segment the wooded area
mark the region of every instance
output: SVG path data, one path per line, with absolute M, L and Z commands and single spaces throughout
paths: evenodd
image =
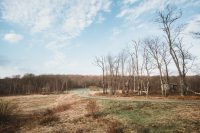
M 152 76 L 148 77 L 144 76 L 137 77 L 131 76 L 127 76 L 117 75 L 117 77 L 104 76 L 105 83 L 103 87 L 102 80 L 102 76 L 92 76 L 70 75 L 42 75 L 36 76 L 32 74 L 27 74 L 22 77 L 18 76 L 13 76 L 12 78 L 8 78 L 0 79 L 0 95 L 18 95 L 39 94 L 62 93 L 63 91 L 67 91 L 72 89 L 81 88 L 88 88 L 91 86 L 95 86 L 100 87 L 105 89 L 103 90 L 109 92 L 110 89 L 112 94 L 114 94 L 118 91 L 122 91 L 124 93 L 129 94 L 133 94 L 138 95 L 138 91 L 136 94 L 137 87 L 135 86 L 139 84 L 134 85 L 132 82 L 136 79 L 140 79 L 141 81 L 145 81 L 149 80 L 149 83 L 148 94 L 153 95 L 159 95 L 161 94 L 160 89 L 161 91 L 160 80 L 160 76 Z M 188 84 L 194 91 L 199 92 L 200 84 L 200 76 L 196 75 L 198 76 L 188 76 L 187 75 L 186 80 Z M 170 83 L 176 85 L 174 89 L 169 92 L 170 95 L 178 95 L 180 92 L 179 87 L 178 85 L 179 81 L 177 76 L 170 76 L 169 79 L 170 79 Z M 117 87 L 115 88 L 108 88 L 108 83 L 110 83 L 111 79 L 112 77 L 112 85 Z M 128 87 L 126 86 L 123 87 L 124 84 L 125 86 L 127 81 L 131 82 L 130 83 Z M 145 94 L 142 90 L 140 95 Z M 189 93 L 187 94 L 194 95 L 194 93 L 193 93 Z
M 33 74 L 26 74 L 22 77 L 20 77 L 20 75 L 13 76 L 12 78 L 8 78 L 0 79 L 0 95 L 9 95 L 28 94 L 37 94 L 41 93 L 45 94 L 52 93 L 60 93 L 64 91 L 68 91 L 69 89 L 76 88 L 83 88 L 91 85 L 95 85 L 99 83 L 99 77 L 97 76 L 89 76 L 69 75 L 42 75 L 36 76 Z

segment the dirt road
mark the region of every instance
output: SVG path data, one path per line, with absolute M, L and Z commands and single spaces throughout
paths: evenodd
M 82 88 L 78 89 L 75 89 L 71 91 L 69 91 L 73 94 L 78 95 L 78 96 L 86 99 L 90 99 L 105 100 L 112 100 L 127 101 L 144 102 L 157 102 L 161 103 L 159 102 L 168 103 L 179 103 L 192 104 L 190 103 L 199 104 L 200 106 L 200 100 L 189 100 L 175 99 L 159 98 L 148 97 L 144 97 L 144 96 L 139 98 L 137 97 L 113 97 L 101 96 L 91 95 L 91 91 L 87 88 Z

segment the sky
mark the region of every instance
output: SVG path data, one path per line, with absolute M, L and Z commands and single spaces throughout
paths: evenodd
M 180 24 L 186 24 L 186 28 L 184 29 L 185 41 L 188 45 L 192 46 L 191 50 L 194 55 L 200 57 L 200 39 L 195 39 L 191 34 L 191 32 L 200 31 L 200 0 L 0 0 L 0 78 L 21 74 L 32 73 L 37 75 L 42 74 L 74 74 L 95 75 L 101 72 L 93 63 L 95 56 L 106 55 L 109 53 L 115 54 L 125 48 L 130 44 L 132 40 L 137 40 L 154 35 L 162 35 L 159 25 L 155 21 L 157 11 L 162 10 L 168 5 L 170 5 L 182 10 L 183 14 L 182 18 L 180 20 Z

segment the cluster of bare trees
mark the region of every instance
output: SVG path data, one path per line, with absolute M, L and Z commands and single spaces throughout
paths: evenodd
M 156 20 L 157 23 L 161 28 L 163 35 L 162 37 L 152 36 L 153 37 L 148 37 L 139 41 L 132 41 L 132 45 L 125 50 L 123 50 L 116 56 L 111 56 L 111 55 L 96 57 L 95 62 L 96 65 L 101 68 L 103 74 L 102 81 L 103 93 L 107 93 L 107 88 L 109 88 L 111 93 L 115 94 L 118 89 L 122 90 L 122 93 L 136 93 L 140 95 L 144 93 L 148 95 L 150 85 L 150 77 L 153 71 L 155 75 L 155 69 L 159 74 L 160 86 L 157 87 L 161 89 L 161 94 L 165 96 L 169 94 L 169 91 L 173 91 L 177 88 L 179 88 L 180 95 L 186 95 L 190 90 L 186 80 L 186 75 L 188 71 L 191 67 L 195 58 L 189 51 L 184 42 L 184 40 L 181 34 L 184 26 L 177 26 L 177 21 L 181 18 L 182 14 L 181 10 L 167 6 L 165 10 L 158 12 L 158 17 Z M 178 75 L 179 79 L 179 83 L 174 84 L 171 83 L 169 74 L 169 66 L 176 68 Z
M 111 94 L 115 94 L 117 90 L 121 90 L 123 94 L 133 93 L 137 93 L 140 94 L 144 93 L 148 94 L 149 89 L 149 85 L 150 71 L 152 67 L 149 61 L 149 54 L 145 48 L 141 51 L 143 47 L 142 42 L 138 41 L 139 42 L 133 41 L 133 45 L 128 49 L 127 50 L 123 49 L 119 54 L 115 56 L 109 54 L 106 56 L 95 57 L 95 63 L 100 69 L 101 67 L 102 75 L 102 83 L 103 93 L 108 93 L 107 89 L 109 88 L 111 93 Z

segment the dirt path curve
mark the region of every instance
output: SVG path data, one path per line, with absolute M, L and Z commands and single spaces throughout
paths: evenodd
M 154 98 L 150 97 L 152 98 L 145 97 L 141 98 L 129 97 L 113 97 L 99 96 L 95 96 L 90 94 L 90 90 L 86 88 L 79 88 L 81 89 L 76 89 L 69 92 L 76 95 L 78 95 L 78 96 L 86 99 L 90 99 L 105 100 L 110 100 L 123 101 L 127 101 L 144 102 L 150 102 L 157 103 L 155 102 L 164 103 L 176 103 L 193 104 L 199 104 L 200 106 L 200 100 L 184 100 L 180 99 L 182 100 L 176 99 L 162 99 Z

